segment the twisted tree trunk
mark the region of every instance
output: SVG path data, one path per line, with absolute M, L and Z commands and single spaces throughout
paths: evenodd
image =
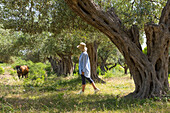
M 97 72 L 97 48 L 98 46 L 95 40 L 94 42 L 90 43 L 87 44 L 87 46 L 88 50 L 87 50 L 89 57 L 90 61 L 91 73 L 91 78 L 96 82 L 106 83 L 98 77 Z
M 73 74 L 73 63 L 71 57 L 71 55 L 69 55 L 57 54 L 59 55 L 61 59 L 60 64 L 60 75 L 68 75 Z
M 108 37 L 117 47 L 124 57 L 132 75 L 134 80 L 135 86 L 135 91 L 131 95 L 135 98 L 147 98 L 156 96 L 160 97 L 165 94 L 166 94 L 169 89 L 168 76 L 168 49 L 170 42 L 170 0 L 168 0 L 166 5 L 163 10 L 162 13 L 159 24 L 158 25 L 154 24 L 146 24 L 145 29 L 147 41 L 147 49 L 148 47 L 147 53 L 149 54 L 145 55 L 142 51 L 141 46 L 139 42 L 139 32 L 137 26 L 132 25 L 131 29 L 127 29 L 122 25 L 121 21 L 115 13 L 113 9 L 108 10 L 110 11 L 105 12 L 91 0 L 65 0 L 68 5 L 79 15 L 87 22 L 95 27 L 108 36 Z

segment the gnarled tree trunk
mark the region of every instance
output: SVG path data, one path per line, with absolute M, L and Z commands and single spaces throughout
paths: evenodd
M 106 72 L 105 66 L 106 68 L 106 62 L 108 58 L 109 57 L 102 58 L 104 57 L 100 56 L 101 60 L 101 63 L 99 63 L 101 71 Z
M 106 12 L 105 12 L 91 0 L 65 0 L 68 5 L 79 15 L 87 22 L 95 27 L 108 36 L 111 41 L 115 44 L 124 57 L 132 75 L 134 80 L 135 86 L 135 91 L 131 95 L 135 98 L 147 98 L 156 96 L 160 97 L 165 94 L 169 90 L 168 75 L 168 50 L 170 38 L 170 0 L 168 0 L 166 5 L 164 8 L 158 25 L 154 24 L 146 24 L 145 29 L 147 41 L 147 56 L 142 51 L 141 46 L 139 42 L 139 32 L 137 26 L 132 25 L 132 26 L 129 30 L 123 25 L 118 17 L 112 8 Z
M 57 73 L 58 72 L 57 61 L 55 57 L 54 59 L 51 55 L 50 57 L 47 57 L 47 58 L 49 61 L 54 72 Z
M 100 67 L 101 71 L 106 72 L 105 68 L 106 60 L 102 60 L 101 65 L 100 63 Z
M 69 56 L 65 56 L 60 54 L 59 56 L 61 57 L 60 61 L 59 59 L 57 60 L 56 58 L 52 58 L 51 56 L 48 58 L 49 62 L 50 62 L 54 72 L 59 76 L 62 75 L 68 75 L 73 74 L 73 65 L 72 61 L 71 56 L 67 55 Z
M 128 68 L 127 64 L 124 62 L 125 63 L 121 63 L 120 59 L 118 59 L 118 64 L 119 62 L 120 66 L 124 68 L 124 74 L 127 74 Z M 132 78 L 132 74 L 131 77 L 129 78 Z
M 95 40 L 94 42 L 90 43 L 87 44 L 87 46 L 88 50 L 87 50 L 89 57 L 90 61 L 91 73 L 91 77 L 95 82 L 99 82 L 106 83 L 98 77 L 97 72 L 97 48 L 98 46 Z

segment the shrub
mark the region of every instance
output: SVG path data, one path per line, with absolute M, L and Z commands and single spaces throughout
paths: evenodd
M 10 75 L 15 75 L 15 73 L 18 73 L 14 70 L 8 70 L 10 71 Z
M 114 68 L 117 73 L 117 71 L 124 72 L 123 66 L 122 68 L 120 65 L 118 65 Z
M 97 74 L 100 75 L 104 75 L 105 73 L 105 71 L 102 71 L 100 67 L 98 66 L 97 70 Z
M 24 86 L 30 86 L 39 87 L 43 85 L 44 83 L 44 81 L 45 79 L 43 75 L 41 78 L 37 78 L 33 80 L 29 79 L 24 79 Z
M 50 69 L 48 68 L 50 67 L 46 68 L 47 67 L 46 64 L 40 63 L 32 63 L 30 60 L 29 63 L 28 62 L 30 68 L 29 71 L 28 79 L 24 80 L 24 86 L 31 86 L 38 87 L 43 85 L 46 75 L 46 70 L 44 69 Z
M 99 66 L 97 68 L 97 74 L 100 75 L 101 75 L 101 70 Z
M 33 82 L 33 86 L 38 87 L 42 86 L 44 82 L 44 77 L 40 78 L 42 79 L 39 78 L 37 79 Z
M 3 113 L 7 112 L 5 113 L 9 112 L 7 113 L 11 112 L 9 113 L 16 111 L 14 110 L 12 105 L 8 103 L 1 103 L 1 109 L 2 113 Z
M 4 74 L 5 71 L 4 70 L 1 66 L 0 68 L 0 74 Z
M 52 74 L 51 65 L 50 63 L 47 63 L 45 69 L 48 76 L 50 76 Z
M 45 69 L 46 65 L 42 63 L 35 63 L 35 64 L 30 66 L 30 69 L 29 74 L 30 72 L 29 77 L 30 79 L 34 80 L 38 78 L 41 78 L 42 76 L 46 76 L 46 72 Z
M 50 63 L 45 64 L 40 62 L 38 63 L 34 63 L 31 61 L 26 61 L 19 58 L 18 57 L 15 64 L 13 64 L 13 68 L 17 65 L 25 65 L 29 66 L 29 71 L 28 78 L 26 79 L 24 79 L 24 86 L 36 86 L 34 87 L 42 86 L 44 83 L 45 77 L 48 75 L 46 74 L 50 75 L 51 73 L 51 67 Z
M 107 70 L 109 71 L 105 72 L 104 78 L 106 78 L 113 77 L 113 73 L 112 70 Z
M 34 86 L 32 84 L 32 80 L 28 79 L 24 79 L 23 85 L 26 86 Z

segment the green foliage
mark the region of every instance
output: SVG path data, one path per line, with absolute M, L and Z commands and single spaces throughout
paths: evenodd
M 0 66 L 0 74 L 4 74 L 5 70 Z
M 107 64 L 112 63 L 116 63 L 118 59 L 119 56 L 118 55 L 119 51 L 118 53 L 118 50 L 115 45 L 114 46 L 112 42 L 109 42 L 111 41 L 105 38 L 107 37 L 102 37 L 106 39 L 105 40 L 101 40 L 99 45 L 97 53 L 98 55 L 98 62 L 99 64 L 106 63 L 104 64 L 109 63 Z
M 46 65 L 45 70 L 47 75 L 49 76 L 53 73 L 51 68 L 51 64 L 49 63 L 44 64 Z
M 45 79 L 47 76 L 48 73 L 50 76 L 51 72 L 51 65 L 48 63 L 45 64 L 40 62 L 38 63 L 34 63 L 31 61 L 27 61 L 23 60 L 20 58 L 16 58 L 16 61 L 13 65 L 12 63 L 12 67 L 15 68 L 16 65 L 26 65 L 30 68 L 29 71 L 28 78 L 26 79 L 24 79 L 24 86 L 32 86 L 36 87 L 41 86 L 44 84 Z
M 18 1 L 8 2 L 8 0 L 0 1 L 1 8 L 0 13 L 0 19 L 3 25 L 3 29 L 12 29 L 15 31 L 22 31 L 20 32 L 14 32 L 14 38 L 10 44 L 8 44 L 12 46 L 7 46 L 11 51 L 7 53 L 12 53 L 12 55 L 20 55 L 23 59 L 27 60 L 31 60 L 34 62 L 38 62 L 42 61 L 49 56 L 57 56 L 66 55 L 74 54 L 78 51 L 76 47 L 80 41 L 84 40 L 83 36 L 87 34 L 88 35 L 84 37 L 90 36 L 90 38 L 94 37 L 97 39 L 94 34 L 93 36 L 90 35 L 94 33 L 94 29 L 80 19 L 80 17 L 73 13 L 68 7 L 63 0 L 59 0 L 57 1 L 53 0 L 43 1 L 38 0 L 36 1 Z M 86 32 L 87 31 L 93 32 L 91 34 Z M 82 31 L 86 31 L 83 34 Z M 8 50 L 4 50 L 4 52 Z
M 113 72 L 114 71 L 110 70 L 106 72 L 104 76 L 104 78 L 109 78 L 114 76 L 113 73 Z
M 38 86 L 42 86 L 44 82 L 45 78 L 47 75 L 46 74 L 46 70 L 45 72 L 46 65 L 42 63 L 34 63 L 33 65 L 29 65 L 30 69 L 29 70 L 28 80 L 27 78 L 24 82 L 25 87 L 26 86 L 33 86 L 37 87 Z
M 1 61 L 5 62 L 9 62 L 9 63 L 13 62 L 11 60 L 11 56 L 15 54 L 16 54 L 15 48 L 13 43 L 14 43 L 16 39 L 15 40 L 14 34 L 11 30 L 5 29 L 7 30 L 3 29 L 2 30 L 2 26 L 0 23 L 0 38 L 1 36 L 0 40 L 1 38 L 0 43 L 0 49 L 1 47 L 0 52 L 0 57 Z
M 128 27 L 132 25 L 133 24 L 135 24 L 139 26 L 139 28 L 143 29 L 143 25 L 148 22 L 155 22 L 157 23 L 161 13 L 162 8 L 164 7 L 167 1 L 168 0 L 161 0 L 163 1 L 158 0 L 154 1 L 150 1 L 144 0 L 145 1 L 139 0 L 133 0 L 135 1 L 129 0 L 109 0 L 105 1 L 101 0 L 96 0 L 94 1 L 106 11 L 110 9 L 108 8 L 114 7 L 114 9 L 117 14 L 121 19 L 122 23 Z
M 19 57 L 15 57 L 15 62 L 10 66 L 13 68 L 14 68 L 18 65 L 27 65 L 27 61 L 23 60 Z M 28 64 L 28 66 L 29 66 L 29 65 Z
M 0 31 L 0 38 L 1 36 L 0 44 L 0 48 L 3 48 L 0 51 L 1 56 L 0 57 L 2 61 L 7 62 L 13 63 L 14 61 L 12 60 L 15 60 L 10 57 L 15 56 L 28 56 L 28 54 L 32 53 L 36 53 L 34 52 L 38 50 L 36 49 L 40 47 L 38 45 L 40 45 L 42 40 L 43 40 L 43 37 L 41 37 L 41 41 L 40 42 L 40 37 L 39 35 L 35 35 L 31 36 L 29 34 L 25 34 L 21 32 L 14 32 L 16 31 L 6 29 L 6 30 L 1 28 Z
M 46 81 L 44 82 L 43 87 L 42 87 L 38 90 L 43 91 L 58 91 L 67 90 L 65 89 L 70 90 L 75 90 L 79 89 L 79 87 L 81 83 L 80 80 L 81 82 L 81 78 L 76 76 L 77 77 L 73 76 L 69 79 L 67 80 L 63 79 L 63 77 L 60 77 L 56 78 L 56 75 L 50 75 L 52 76 L 48 77 Z
M 108 72 L 105 72 L 103 76 L 104 78 L 117 77 L 125 76 L 124 71 L 124 69 L 119 65 L 118 65 L 112 69 L 107 71 Z
M 97 70 L 97 74 L 99 75 L 103 75 L 101 74 L 102 72 L 102 71 L 98 65 Z
M 122 68 L 119 64 L 117 65 L 116 66 L 113 70 L 113 72 L 115 72 L 119 71 L 123 73 L 124 71 L 123 66 Z
M 11 69 L 5 70 L 8 71 L 10 75 L 14 75 L 18 72 L 16 70 L 9 68 Z
M 37 79 L 33 80 L 29 79 L 24 79 L 24 83 L 23 81 L 25 87 L 31 86 L 32 87 L 39 87 L 43 86 L 44 82 L 44 78 L 46 77 L 42 76 L 43 77 L 39 78 L 34 77 Z
M 2 104 L 4 103 L 1 103 L 1 106 L 0 111 L 1 109 L 2 113 L 13 112 L 16 111 L 14 110 L 12 105 L 8 103 Z
M 89 25 L 84 22 L 70 10 L 63 0 L 53 0 L 43 1 L 39 0 L 33 1 L 18 1 L 8 2 L 8 0 L 2 0 L 4 1 L 0 1 L 1 7 L 0 14 L 0 19 L 3 24 L 5 28 L 11 28 L 9 29 L 19 30 L 25 33 L 35 34 L 37 33 L 41 34 L 43 32 L 49 32 L 53 33 L 58 34 L 64 29 L 68 29 L 72 27 L 74 27 L 76 29 L 78 28 L 85 29 L 89 27 Z M 22 14 L 22 18 L 21 16 Z
M 144 54 L 147 55 L 147 47 L 145 47 L 143 51 Z

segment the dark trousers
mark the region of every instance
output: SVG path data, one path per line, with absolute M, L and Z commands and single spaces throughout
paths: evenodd
M 85 85 L 86 83 L 85 79 L 86 79 L 91 83 L 94 81 L 90 78 L 88 78 L 83 75 L 81 75 L 82 81 L 82 85 Z

